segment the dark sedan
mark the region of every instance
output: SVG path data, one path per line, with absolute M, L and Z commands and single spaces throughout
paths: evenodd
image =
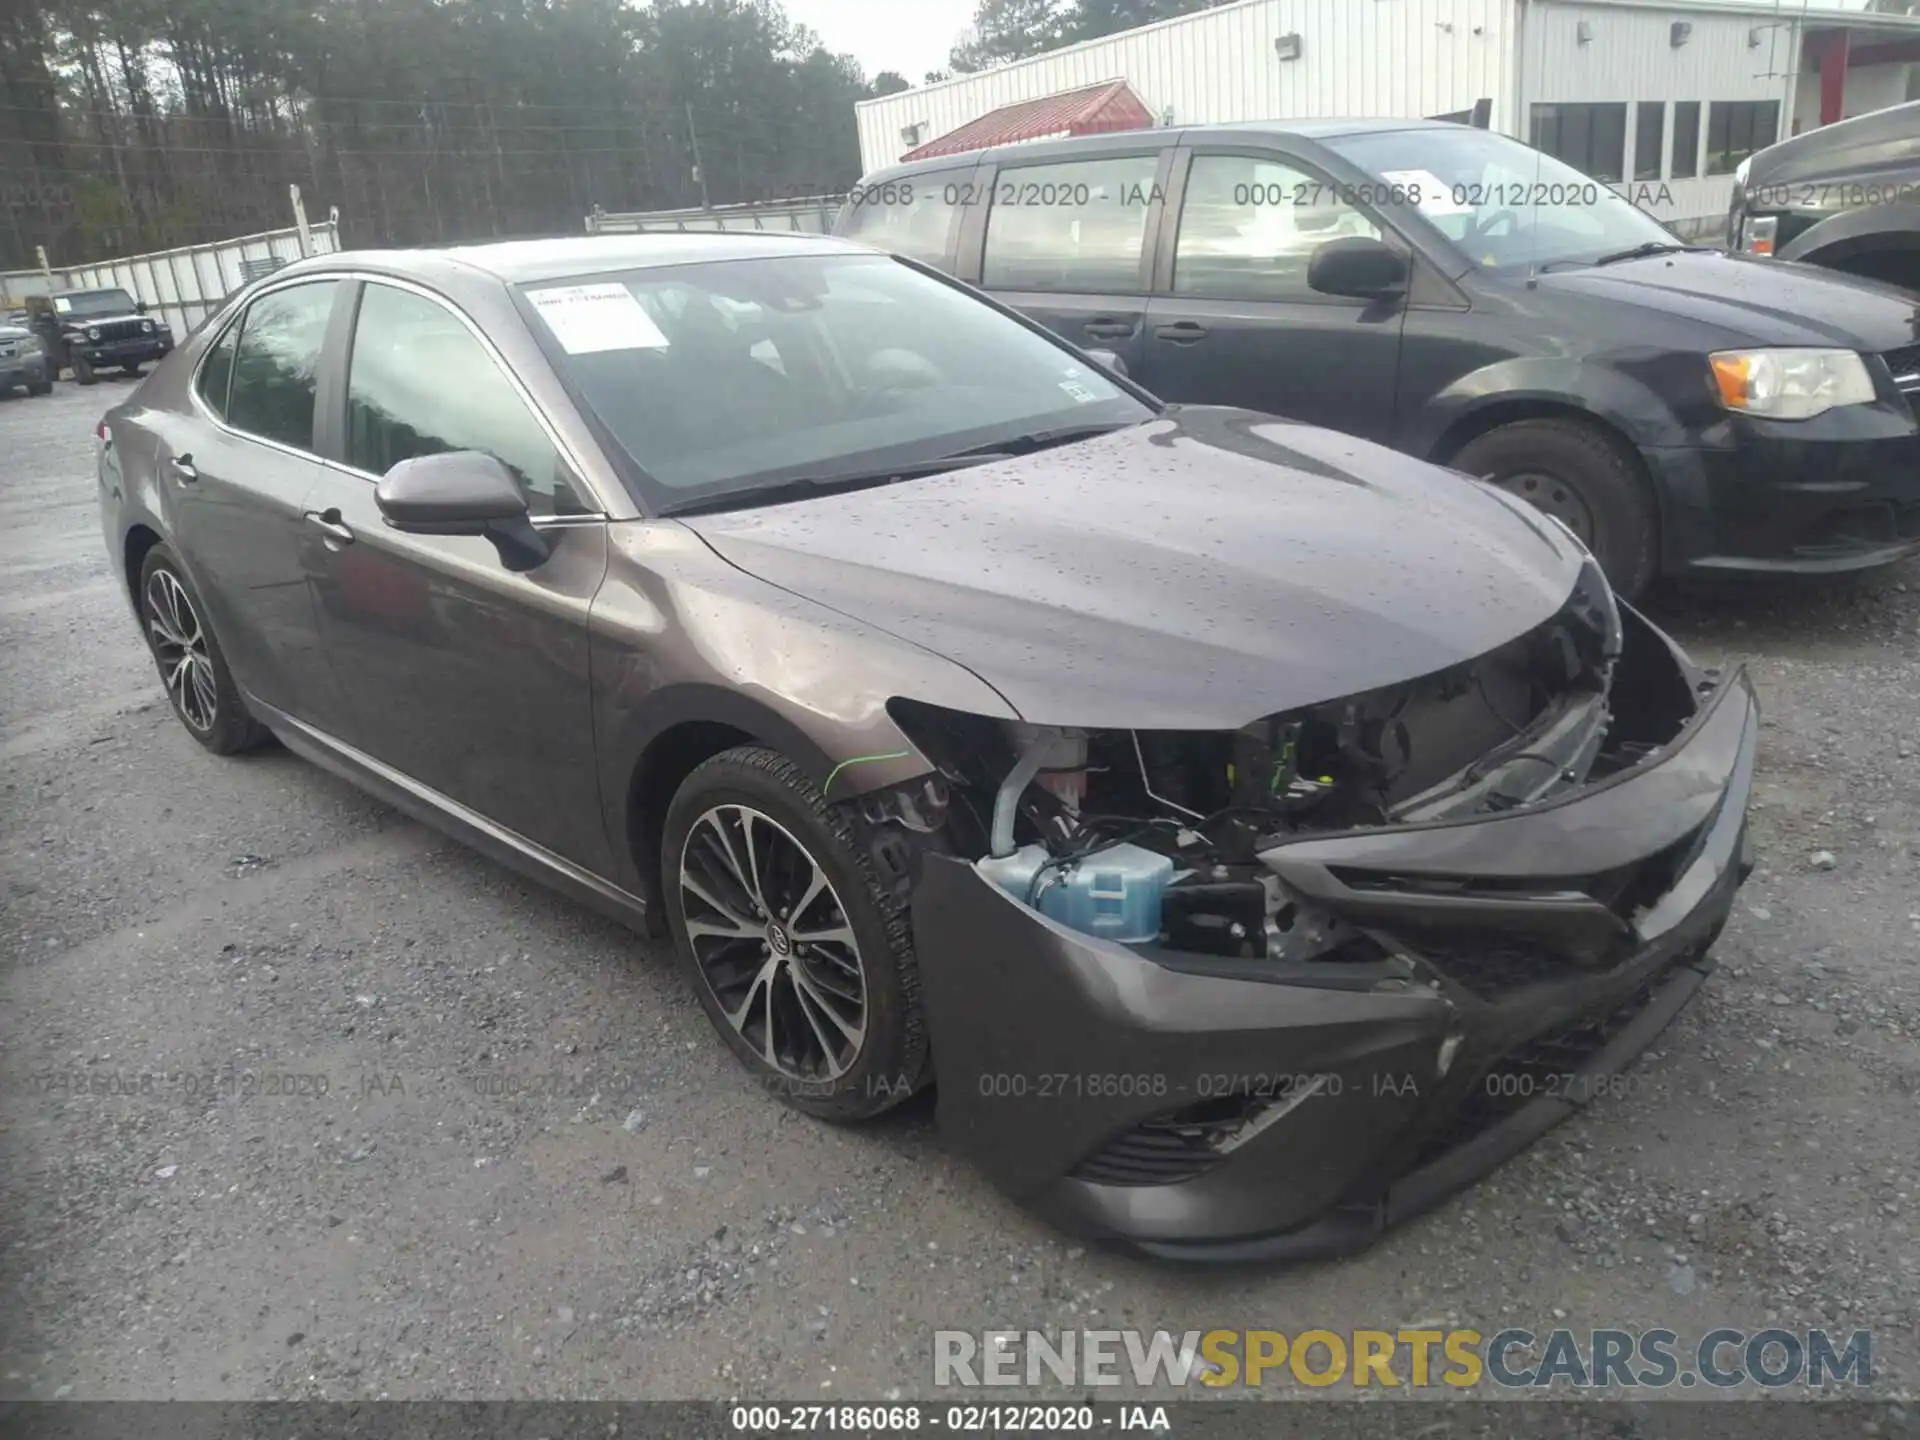
M 279 272 L 206 325 L 105 421 L 98 473 L 106 539 L 181 723 L 220 755 L 273 736 L 501 860 L 672 943 L 716 1031 L 769 1091 L 828 1120 L 872 1116 L 937 1078 L 943 1123 L 1002 1185 L 1065 1225 L 1167 1254 L 1222 1258 L 1347 1250 L 1469 1180 L 1552 1124 L 1629 1060 L 1700 984 L 1740 879 L 1758 714 L 1745 677 L 1702 672 L 1611 589 L 1573 533 L 1499 490 L 1353 438 L 1237 409 L 1168 409 L 1039 328 L 927 269 L 832 239 L 658 236 L 320 257 Z

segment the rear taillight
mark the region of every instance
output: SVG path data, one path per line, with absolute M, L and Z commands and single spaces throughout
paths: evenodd
M 103 418 L 97 425 L 95 434 L 97 440 L 102 446 L 111 445 L 111 433 L 107 422 Z

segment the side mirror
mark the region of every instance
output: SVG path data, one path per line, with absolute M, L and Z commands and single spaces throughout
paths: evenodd
M 1112 372 L 1123 377 L 1128 375 L 1128 368 L 1123 358 L 1111 349 L 1103 348 L 1090 348 L 1083 351 L 1088 358 Z
M 146 302 L 142 301 L 136 301 L 134 306 L 135 312 L 144 315 L 148 313 L 148 306 Z
M 389 526 L 406 534 L 485 536 L 494 546 L 504 566 L 511 571 L 531 570 L 545 561 L 551 553 L 546 541 L 531 524 L 525 496 L 505 465 L 493 456 L 473 451 L 441 452 L 403 460 L 390 469 L 376 487 L 376 503 Z
M 1377 238 L 1350 236 L 1324 242 L 1313 251 L 1308 270 L 1308 285 L 1312 290 L 1325 294 L 1373 300 L 1404 293 L 1411 271 L 1407 259 Z

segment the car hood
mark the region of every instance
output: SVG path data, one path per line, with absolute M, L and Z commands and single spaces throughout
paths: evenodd
M 63 328 L 73 330 L 84 330 L 89 327 L 135 322 L 149 321 L 153 317 L 137 312 L 131 312 L 83 316 L 63 315 L 58 317 Z
M 1575 543 L 1520 502 L 1470 479 L 1346 435 L 1237 410 L 1193 406 L 1096 440 L 870 490 L 684 520 L 720 555 L 744 571 L 951 659 L 996 688 L 1022 717 L 1040 723 L 1160 729 L 1236 727 L 1266 715 L 1427 674 L 1486 652 L 1549 618 L 1568 598 L 1583 559 Z
M 1549 272 L 1538 276 L 1540 290 L 1590 298 L 1611 306 L 1637 306 L 1720 332 L 1703 336 L 1703 350 L 1727 343 L 1791 346 L 1831 346 L 1876 353 L 1920 341 L 1920 303 L 1887 287 L 1814 268 L 1719 253 L 1689 252 L 1656 256 L 1599 267 Z

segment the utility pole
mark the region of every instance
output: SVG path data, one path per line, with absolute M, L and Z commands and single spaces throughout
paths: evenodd
M 707 182 L 702 164 L 697 133 L 690 100 L 685 103 L 685 112 L 688 120 L 689 134 L 694 161 L 693 177 L 699 185 L 702 198 L 702 208 L 710 211 L 711 205 Z

